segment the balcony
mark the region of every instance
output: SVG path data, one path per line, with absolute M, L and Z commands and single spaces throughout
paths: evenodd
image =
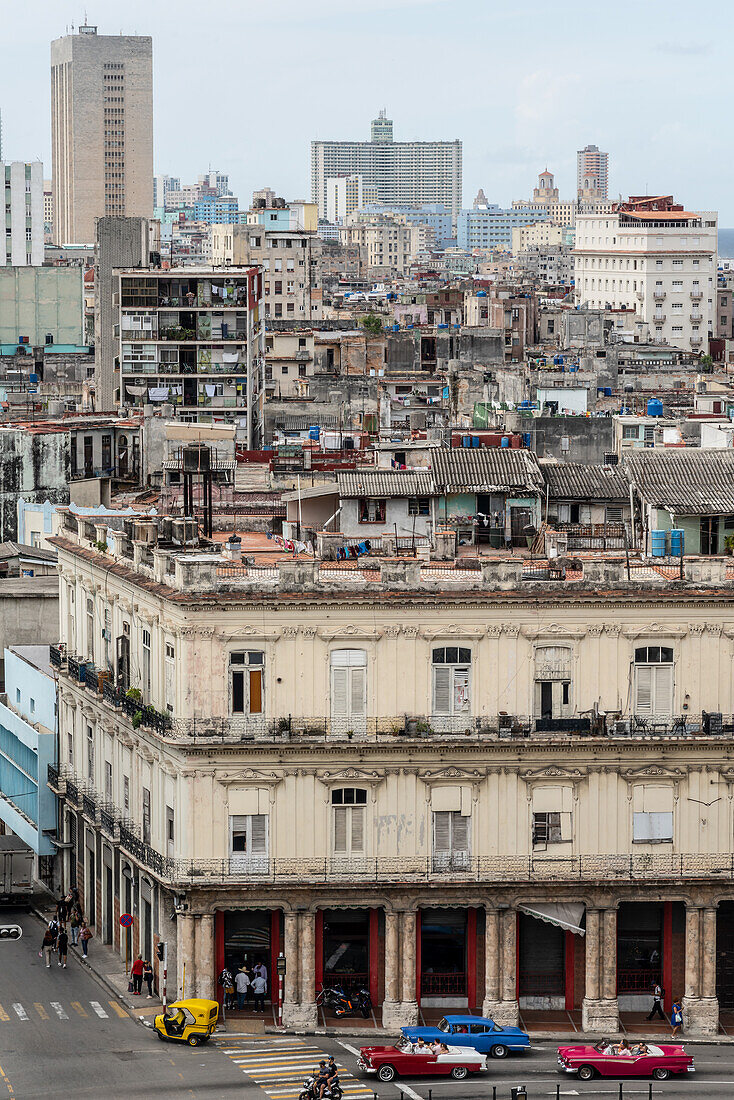
M 704 319 L 704 315 L 700 312 L 690 312 L 689 317 L 690 321 L 694 323 L 701 323 Z
M 665 322 L 667 316 L 663 313 L 655 313 L 653 317 L 654 323 L 659 324 Z
M 701 300 L 703 297 L 703 291 L 699 289 L 700 290 L 691 290 L 690 295 L 691 299 L 695 301 Z
M 96 823 L 97 819 L 97 805 L 94 792 L 90 789 L 82 791 L 82 809 L 83 813 L 91 823 Z
M 49 659 L 51 664 L 60 670 L 66 667 L 66 648 L 64 644 L 58 645 L 51 645 Z
M 69 656 L 67 660 L 67 666 L 68 674 L 79 683 L 84 683 L 86 676 L 87 661 L 78 656 Z
M 119 823 L 119 838 L 120 846 L 141 863 L 150 869 L 161 878 L 169 878 L 172 861 L 161 855 L 148 843 L 140 839 L 126 824 Z
M 655 301 L 663 301 L 666 296 L 666 292 L 661 289 L 656 289 L 653 293 L 653 297 Z

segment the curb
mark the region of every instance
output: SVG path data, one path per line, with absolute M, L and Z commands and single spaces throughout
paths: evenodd
M 305 1030 L 299 1030 L 288 1028 L 266 1027 L 263 1033 L 270 1035 L 314 1036 L 335 1038 L 352 1037 L 363 1037 L 368 1034 L 370 1038 L 395 1038 L 395 1030 L 379 1029 L 372 1030 L 347 1028 L 342 1029 L 330 1028 L 320 1028 Z M 534 1040 L 555 1041 L 562 1045 L 581 1045 L 588 1040 L 602 1038 L 602 1033 L 581 1032 L 573 1033 L 551 1032 L 529 1032 L 531 1049 Z M 676 1038 L 682 1045 L 725 1046 L 734 1044 L 734 1038 L 722 1035 L 706 1037 L 691 1037 L 683 1035 Z M 646 1034 L 644 1038 L 653 1042 L 671 1042 L 670 1035 L 654 1035 Z M 625 1038 L 628 1033 L 606 1033 L 609 1038 L 620 1039 Z

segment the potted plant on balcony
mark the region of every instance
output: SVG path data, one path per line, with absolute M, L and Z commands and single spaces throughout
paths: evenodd
M 725 536 L 724 543 L 725 553 L 730 556 L 734 555 L 734 534 Z

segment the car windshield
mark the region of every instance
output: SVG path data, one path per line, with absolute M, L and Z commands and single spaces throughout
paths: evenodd
M 395 1049 L 404 1052 L 408 1051 L 412 1049 L 412 1045 L 411 1041 L 406 1038 L 401 1038 L 395 1045 Z
M 451 1031 L 450 1026 L 448 1022 L 445 1018 L 442 1018 L 437 1025 L 439 1030 L 447 1033 Z

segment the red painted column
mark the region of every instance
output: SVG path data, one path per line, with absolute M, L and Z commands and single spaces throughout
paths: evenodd
M 416 912 L 416 1000 L 419 1007 L 421 1003 L 421 989 L 422 967 L 422 931 L 421 910 L 419 907 Z
M 567 929 L 565 932 L 565 1008 L 567 1012 L 573 1011 L 575 995 L 575 934 Z
M 476 1006 L 477 976 L 477 941 L 476 937 L 477 913 L 476 908 L 468 908 L 467 915 L 466 935 L 467 939 L 466 947 L 467 987 L 468 1009 L 470 1013 Z
M 273 909 L 270 913 L 270 961 L 268 979 L 268 990 L 272 1004 L 277 1001 L 278 980 L 277 967 L 277 959 L 281 950 L 281 937 L 280 933 L 281 913 L 280 909 Z
M 670 900 L 663 903 L 663 933 L 662 984 L 665 991 L 664 1000 L 665 1013 L 669 1016 L 672 1008 L 672 988 L 673 980 L 672 975 L 673 971 L 672 964 L 672 910 L 673 904 Z
M 323 910 L 317 909 L 315 916 L 315 986 L 317 994 L 323 988 L 324 974 L 324 929 Z
M 224 912 L 220 910 L 216 910 L 214 916 L 215 954 L 215 982 L 216 996 L 221 1005 L 224 997 L 224 989 L 218 982 L 219 976 L 224 968 L 225 964 L 224 923 Z M 168 978 L 170 987 L 171 976 L 169 967 L 169 973 Z
M 377 908 L 369 908 L 368 938 L 368 988 L 373 1005 L 377 1005 L 379 997 L 379 952 L 378 919 L 379 912 Z

